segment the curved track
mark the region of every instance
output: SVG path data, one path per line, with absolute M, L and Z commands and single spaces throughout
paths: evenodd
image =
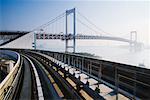
M 32 66 L 30 62 L 26 57 L 22 55 L 23 61 L 23 63 L 22 68 L 23 66 L 22 73 L 22 77 L 20 79 L 20 84 L 18 86 L 18 90 L 16 92 L 17 95 L 14 97 L 14 100 L 24 100 L 22 99 L 30 100 L 32 99 L 37 100 L 38 97 L 36 96 L 38 95 L 36 85 L 36 81 L 34 72 Z
M 75 76 L 71 74 L 63 68 L 52 61 L 52 60 L 45 57 L 44 56 L 30 53 L 21 53 L 21 55 L 23 59 L 23 69 L 22 78 L 20 78 L 20 85 L 18 85 L 18 91 L 16 92 L 17 96 L 13 99 L 16 100 L 24 100 L 22 99 L 29 100 L 40 100 L 49 99 L 53 100 L 68 99 L 75 99 L 79 100 L 92 99 L 96 99 L 103 100 L 103 97 L 102 97 L 96 92 L 88 87 L 88 85 L 81 82 L 80 79 L 76 78 Z
M 31 68 L 30 70 L 31 66 L 29 62 L 28 62 L 26 58 L 24 58 L 24 65 L 23 63 L 24 69 L 24 73 L 23 77 L 22 88 L 20 92 L 20 98 L 19 96 L 20 100 L 25 99 L 29 99 L 27 100 L 31 99 L 31 93 L 32 85 L 31 80 L 32 82 L 31 73 Z
M 40 55 L 36 55 L 29 53 L 31 54 L 26 53 L 26 57 L 27 55 L 33 62 L 36 66 L 37 70 L 39 74 L 40 79 L 42 83 L 41 83 L 42 85 L 44 96 L 47 99 L 52 99 L 57 96 L 55 95 L 58 94 L 60 99 L 94 99 L 98 99 L 103 100 L 103 97 L 102 97 L 96 92 L 88 87 L 88 85 L 83 83 L 77 78 L 76 78 L 65 70 L 60 66 L 51 61 L 51 60 L 44 57 Z

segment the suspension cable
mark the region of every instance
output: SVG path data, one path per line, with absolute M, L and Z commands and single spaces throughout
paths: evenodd
M 43 24 L 40 26 L 32 30 L 31 32 L 38 30 L 42 28 L 44 28 L 55 22 L 60 19 L 64 17 L 65 16 L 65 12 L 61 14 L 48 22 L 44 24 Z
M 95 33 L 99 33 L 99 32 L 90 27 L 84 23 L 79 19 L 77 17 L 77 21 L 88 28 L 89 29 L 95 32 Z
M 89 23 L 92 25 L 98 30 L 106 34 L 111 35 L 113 34 L 107 32 L 103 30 L 97 26 L 91 21 L 86 17 L 78 11 L 76 12 Z

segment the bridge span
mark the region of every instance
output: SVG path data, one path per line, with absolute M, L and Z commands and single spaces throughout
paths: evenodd
M 137 50 L 135 49 L 141 50 L 143 48 L 144 44 L 140 42 L 137 42 L 136 38 L 135 40 L 133 40 L 131 39 L 134 37 L 130 36 L 133 37 L 130 39 L 128 39 L 120 37 L 109 36 L 97 35 L 86 35 L 78 34 L 74 36 L 75 35 L 70 34 L 64 35 L 66 34 L 56 34 L 40 33 L 35 33 L 34 42 L 34 46 L 36 50 L 36 44 L 37 46 L 36 40 L 46 40 L 44 39 L 49 40 L 58 40 L 67 41 L 71 40 L 70 41 L 74 39 L 75 37 L 75 40 L 104 40 L 117 41 L 121 42 L 128 43 L 131 48 Z
M 149 99 L 150 87 L 150 69 L 141 68 L 137 66 L 133 66 L 124 64 L 102 60 L 94 57 L 82 55 L 71 53 L 56 52 L 39 50 L 17 49 L 9 49 L 18 52 L 18 56 L 20 60 L 19 59 L 14 68 L 16 70 L 12 70 L 9 74 L 14 74 L 12 75 L 8 75 L 6 79 L 0 85 L 0 94 L 1 98 L 9 99 L 11 98 L 16 99 L 27 98 L 43 100 L 46 99 L 87 99 L 85 100 L 93 99 L 97 99 L 102 100 L 107 99 L 107 100 L 138 99 Z M 28 87 L 28 91 L 26 88 L 24 87 Z M 6 86 L 2 86 L 2 84 L 5 85 Z
M 95 39 L 93 40 L 97 39 L 102 40 L 107 40 L 118 41 L 130 43 L 137 44 L 137 43 L 138 42 L 127 39 L 119 37 L 104 36 L 96 35 L 86 35 L 78 34 L 80 35 L 76 35 L 75 38 L 78 39 L 92 39 L 90 40 Z M 48 34 L 42 33 L 44 34 L 39 33 L 41 34 L 36 34 L 36 39 L 54 39 L 67 40 L 65 39 L 70 40 L 72 40 L 74 36 L 70 34 L 67 35 L 63 34 Z
M 93 27 L 89 27 L 88 25 L 84 23 L 78 18 L 77 19 L 77 14 L 81 15 L 82 14 L 78 12 L 77 13 L 75 8 L 71 9 L 66 11 L 55 18 L 44 24 L 36 28 L 31 31 L 25 32 L 1 32 L 0 37 L 0 39 L 3 39 L 2 41 L 0 40 L 0 48 L 18 48 L 29 49 L 33 49 L 31 48 L 37 49 L 37 44 L 36 40 L 39 39 L 57 39 L 64 40 L 65 42 L 65 51 L 67 52 L 70 50 L 75 53 L 76 49 L 76 39 L 80 39 L 103 40 L 108 40 L 124 42 L 129 43 L 131 47 L 135 47 L 142 48 L 143 44 L 139 42 L 137 42 L 137 32 L 135 31 L 131 31 L 129 35 L 130 35 L 130 39 L 127 39 L 123 37 L 117 37 L 109 34 L 109 36 L 107 33 L 96 27 L 96 25 L 92 23 L 92 26 L 95 26 L 96 30 L 93 29 Z M 79 28 L 77 33 L 77 31 L 76 32 L 77 25 L 77 21 L 89 30 L 89 32 L 91 32 L 88 36 L 86 32 L 84 35 L 78 33 L 83 33 L 85 32 L 81 32 Z M 88 22 L 88 24 L 91 24 L 91 20 L 89 23 L 89 21 L 84 15 L 84 20 L 85 18 Z M 68 18 L 69 16 L 73 17 L 73 20 L 71 20 Z M 73 22 L 71 26 L 69 23 L 70 21 L 74 21 Z M 90 34 L 92 33 L 96 34 L 97 33 L 100 35 L 96 35 Z M 70 43 L 68 42 L 73 41 Z M 73 26 L 72 28 L 70 27 Z M 95 31 L 98 30 L 100 31 Z M 72 33 L 71 31 L 72 29 Z M 83 15 L 82 16 L 83 18 Z M 51 34 L 48 34 L 49 33 Z M 70 49 L 71 48 L 73 49 Z

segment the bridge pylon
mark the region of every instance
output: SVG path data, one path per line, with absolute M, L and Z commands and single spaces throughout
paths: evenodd
M 71 48 L 73 49 L 73 52 L 75 52 L 76 40 L 75 36 L 76 34 L 76 17 L 75 8 L 68 10 L 66 10 L 66 27 L 65 25 L 66 29 L 66 31 L 65 44 L 66 42 L 65 47 L 65 52 L 68 52 L 68 49 Z M 69 34 L 68 33 L 68 15 L 72 14 L 73 12 L 73 44 L 70 46 L 69 47 L 68 41 L 69 39 L 67 38 Z M 71 31 L 71 33 L 72 33 L 72 32 Z M 72 40 L 70 40 L 70 41 L 71 41 Z
M 36 31 L 34 31 L 34 40 L 32 44 L 32 46 L 36 51 L 36 45 L 37 47 L 36 42 Z
M 131 31 L 130 34 L 130 47 L 136 46 L 135 45 L 137 42 L 137 32 L 135 31 Z

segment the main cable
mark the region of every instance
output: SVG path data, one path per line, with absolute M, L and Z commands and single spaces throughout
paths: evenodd
M 38 30 L 42 28 L 44 28 L 55 22 L 60 19 L 64 17 L 65 16 L 65 12 L 61 14 L 48 22 L 39 26 L 31 31 L 32 32 Z
M 111 35 L 113 35 L 109 33 L 96 26 L 95 24 L 82 14 L 78 11 L 76 12 L 89 23 L 92 25 L 98 30 L 106 34 Z
M 95 32 L 96 33 L 100 33 L 98 32 L 84 23 L 79 19 L 77 17 L 77 21 L 88 28 L 89 29 Z

